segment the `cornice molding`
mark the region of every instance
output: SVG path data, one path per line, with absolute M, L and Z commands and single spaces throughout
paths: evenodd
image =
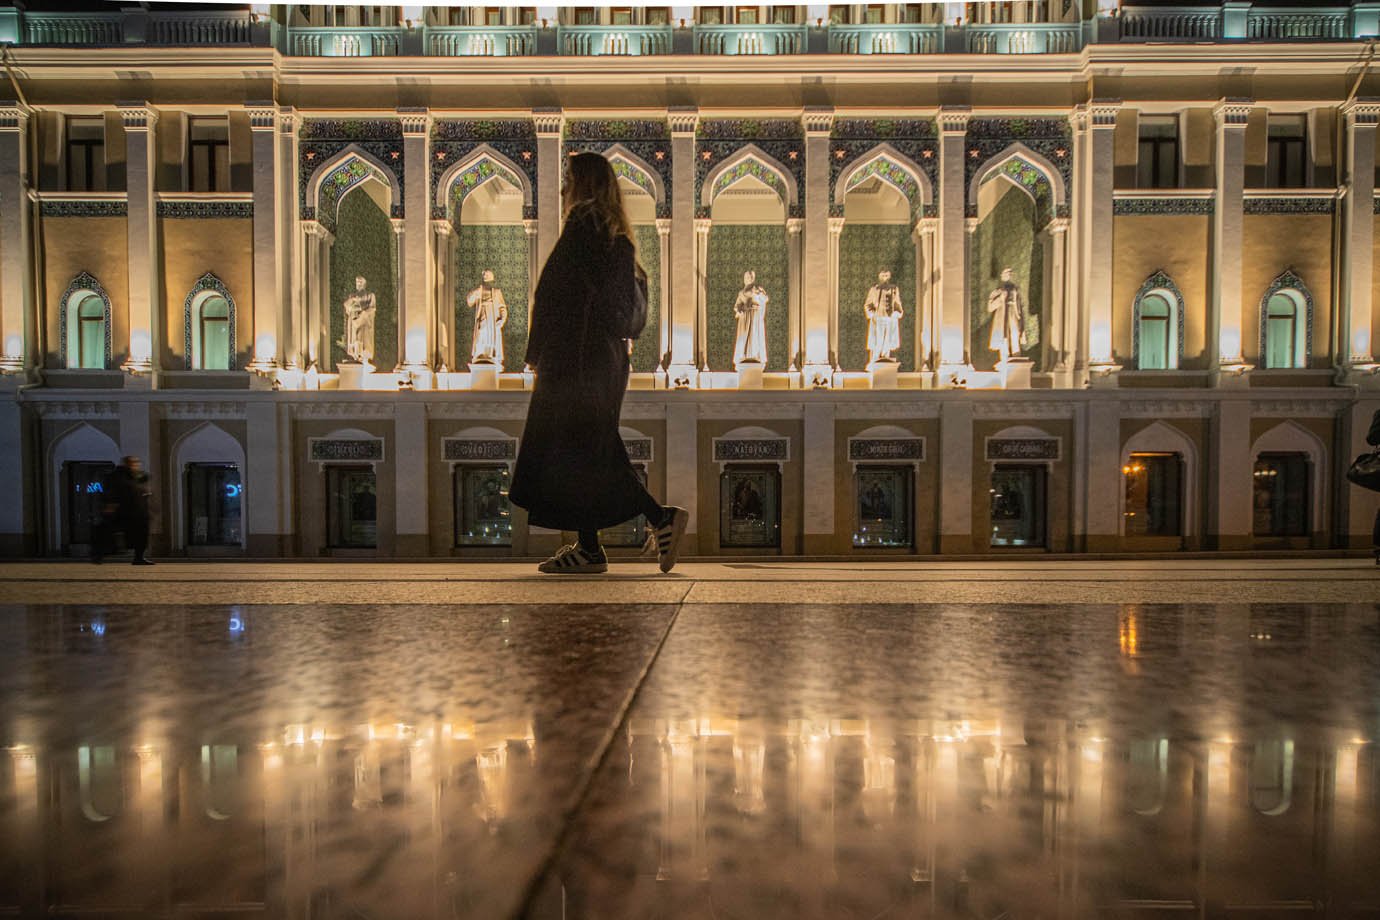
M 426 137 L 434 120 L 426 107 L 400 107 L 396 110 L 401 124 L 404 137 Z
M 158 118 L 158 112 L 144 101 L 136 102 L 117 102 L 117 108 L 120 114 L 124 129 L 128 131 L 145 131 L 150 130 L 156 125 Z
M 565 121 L 565 116 L 563 110 L 559 108 L 533 108 L 532 113 L 532 118 L 537 136 L 541 138 L 557 138 L 561 136 Z
M 968 122 L 972 116 L 971 108 L 966 106 L 947 106 L 941 108 L 936 119 L 941 136 L 946 135 L 950 136 L 966 134 Z
M 678 137 L 693 136 L 699 124 L 699 113 L 697 108 L 673 107 L 667 111 L 667 118 L 672 138 Z
M 272 131 L 276 125 L 277 107 L 270 101 L 247 102 L 244 107 L 249 117 L 251 131 Z
M 827 137 L 832 130 L 835 118 L 833 107 L 807 107 L 800 118 L 807 138 Z
M 293 405 L 292 410 L 293 417 L 300 419 L 339 419 L 362 418 L 392 418 L 395 413 L 395 402 L 331 401 L 329 402 L 303 402 Z
M 1068 419 L 1073 417 L 1074 409 L 1072 403 L 1060 401 L 989 401 L 984 400 L 973 403 L 974 418 L 993 419 Z
M 1255 106 L 1254 101 L 1246 98 L 1224 98 L 1215 105 L 1213 109 L 1214 116 L 1219 126 L 1235 128 L 1245 128 L 1248 122 L 1250 113 Z
M 41 419 L 97 419 L 118 418 L 119 408 L 117 402 L 105 400 L 45 400 L 32 402 L 34 409 Z

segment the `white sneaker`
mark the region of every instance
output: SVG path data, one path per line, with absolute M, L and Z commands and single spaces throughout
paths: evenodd
M 670 572 L 677 562 L 685 530 L 688 524 L 688 510 L 672 505 L 669 509 L 672 513 L 666 523 L 655 529 L 649 538 L 649 543 L 654 541 L 660 569 L 663 573 Z
M 599 574 L 608 572 L 607 557 L 601 552 L 597 555 L 588 552 L 575 543 L 560 548 L 555 555 L 538 566 L 539 572 L 547 574 Z

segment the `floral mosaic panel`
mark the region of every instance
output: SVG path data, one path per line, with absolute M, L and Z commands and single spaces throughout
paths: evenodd
M 475 119 L 436 121 L 429 150 L 432 212 L 433 219 L 446 219 L 445 208 L 434 204 L 438 199 L 438 185 L 450 166 L 465 159 L 479 146 L 485 145 L 504 157 L 523 171 L 532 190 L 534 203 L 524 205 L 524 219 L 535 219 L 538 188 L 537 155 L 537 139 L 533 122 L 529 119 Z
M 933 120 L 924 119 L 841 118 L 835 120 L 830 139 L 830 199 L 832 216 L 843 216 L 843 207 L 834 203 L 838 180 L 846 170 L 860 159 L 872 154 L 882 142 L 915 164 L 928 178 L 931 188 L 938 188 L 939 154 Z M 933 216 L 938 211 L 932 202 L 925 207 L 923 216 Z
M 1013 181 L 1032 196 L 1037 206 L 1035 212 L 1038 225 L 1042 228 L 1054 215 L 1052 204 L 1052 188 L 1048 179 L 1040 169 L 1022 158 L 1016 156 L 1001 165 L 999 172 Z
M 346 148 L 352 145 L 369 154 L 388 169 L 400 190 L 405 189 L 405 162 L 401 122 L 395 119 L 305 119 L 299 131 L 299 209 L 303 219 L 315 219 L 318 202 L 307 201 L 307 191 L 316 172 Z M 392 210 L 391 217 L 402 217 L 403 194 L 399 194 L 398 203 Z
M 845 189 L 845 194 L 874 177 L 879 178 L 899 191 L 906 199 L 910 207 L 911 220 L 919 219 L 922 211 L 922 192 L 919 184 L 908 170 L 889 159 L 883 157 L 868 162 L 851 176 Z
M 502 290 L 509 313 L 503 332 L 504 371 L 521 372 L 524 366 L 530 315 L 529 290 L 531 286 L 527 234 L 521 225 L 460 225 L 458 232 L 455 269 L 455 352 L 457 369 L 463 370 L 468 364 L 473 342 L 473 311 L 466 303 L 467 294 L 480 284 L 483 270 L 494 271 L 496 286 Z
M 455 177 L 450 190 L 450 218 L 457 226 L 465 198 L 486 182 L 497 177 L 514 188 L 522 189 L 521 180 L 507 167 L 490 157 L 485 156 L 464 169 Z
M 671 139 L 667 122 L 648 119 L 633 120 L 574 120 L 566 124 L 566 139 L 562 149 L 566 156 L 579 152 L 604 153 L 614 146 L 621 147 L 656 173 L 665 191 L 664 200 L 657 202 L 656 213 L 659 218 L 669 218 L 673 184 Z M 614 159 L 613 164 L 616 173 L 629 179 L 655 198 L 655 185 L 632 164 Z
M 999 284 L 1002 270 L 1008 267 L 1013 270 L 1013 279 L 1025 300 L 1027 341 L 1024 347 L 1025 354 L 1035 361 L 1035 370 L 1043 370 L 1040 353 L 1043 336 L 1044 312 L 1043 308 L 1044 268 L 1043 248 L 1036 235 L 1037 214 L 1035 205 L 1028 196 L 1010 188 L 982 220 L 972 237 L 969 283 L 971 360 L 977 370 L 992 370 L 1000 356 L 990 346 L 993 315 L 987 312 L 988 297 Z
M 804 134 L 798 121 L 787 119 L 709 119 L 701 122 L 696 139 L 695 199 L 697 216 L 709 217 L 709 209 L 701 204 L 703 184 L 714 168 L 731 157 L 743 147 L 751 143 L 793 175 L 799 195 L 788 216 L 802 217 L 805 179 Z
M 765 289 L 769 297 L 766 319 L 768 350 L 767 371 L 784 371 L 790 366 L 789 343 L 789 261 L 787 235 L 784 225 L 768 224 L 716 225 L 710 229 L 708 246 L 707 287 L 707 338 L 706 349 L 709 368 L 715 371 L 731 371 L 736 328 L 733 306 L 742 284 L 743 273 L 747 270 L 756 271 L 757 283 Z
M 878 272 L 888 269 L 892 274 L 892 282 L 898 285 L 904 312 L 900 327 L 901 346 L 895 353 L 902 371 L 915 371 L 915 348 L 918 311 L 915 301 L 915 245 L 908 226 L 900 224 L 866 224 L 850 222 L 844 225 L 839 239 L 838 292 L 839 311 L 837 356 L 840 366 L 847 371 L 863 371 L 867 364 L 868 323 L 864 308 L 868 290 L 878 282 Z
M 355 278 L 360 275 L 366 279 L 368 289 L 376 295 L 374 366 L 381 371 L 391 371 L 398 363 L 397 254 L 397 239 L 388 216 L 362 190 L 345 195 L 340 202 L 335 241 L 330 252 L 329 350 L 332 368 L 345 358 L 343 301 L 355 288 Z
M 654 225 L 642 224 L 634 226 L 638 258 L 648 276 L 648 319 L 643 333 L 635 342 L 631 360 L 634 372 L 653 372 L 659 367 L 662 359 L 660 334 L 661 314 L 661 267 L 659 235 Z
M 787 190 L 785 184 L 777 173 L 755 159 L 745 159 L 717 177 L 711 191 L 711 199 L 742 179 L 749 176 L 757 179 L 777 193 L 784 203 L 787 199 Z
M 386 182 L 369 164 L 357 158 L 352 158 L 336 167 L 322 182 L 319 190 L 317 218 L 327 230 L 334 233 L 337 227 L 339 204 L 347 192 L 371 177 L 376 177 Z
M 973 118 L 968 123 L 966 135 L 966 184 L 971 185 L 976 173 L 990 160 L 1004 151 L 1013 144 L 1019 143 L 1045 158 L 1059 170 L 1066 192 L 1071 187 L 1072 173 L 1072 138 L 1071 127 L 1066 119 L 1050 118 Z M 1054 205 L 1058 216 L 1067 216 L 1068 201 L 1056 201 Z

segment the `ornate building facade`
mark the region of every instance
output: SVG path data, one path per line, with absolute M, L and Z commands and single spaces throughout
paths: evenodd
M 1032 3 L 690 8 L 272 8 L 234 10 L 0 11 L 11 100 L 0 105 L 0 471 L 17 495 L 0 510 L 0 543 L 8 555 L 83 553 L 104 475 L 122 454 L 145 457 L 158 489 L 154 550 L 173 555 L 495 557 L 542 555 L 563 538 L 531 527 L 505 497 L 532 378 L 522 359 L 532 287 L 560 231 L 562 161 L 580 150 L 608 156 L 623 186 L 652 291 L 649 326 L 634 346 L 624 436 L 654 495 L 689 508 L 696 555 L 880 557 L 920 554 L 1360 548 L 1368 544 L 1376 496 L 1348 488 L 1343 475 L 1380 403 L 1375 223 L 1380 77 L 1370 71 L 1380 6 L 1360 2 L 1300 11 L 1250 3 L 1171 8 L 1036 0 Z M 763 294 L 763 360 L 743 360 L 734 306 L 749 271 Z M 636 521 L 604 536 L 632 554 L 642 541 Z M 504 294 L 501 329 L 478 306 L 494 287 Z

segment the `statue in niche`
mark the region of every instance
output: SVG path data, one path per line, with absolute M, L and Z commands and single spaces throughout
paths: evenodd
M 1000 354 L 1000 362 L 1006 362 L 1014 358 L 1024 359 L 1023 349 L 1027 343 L 1025 301 L 1019 289 L 1012 280 L 1012 268 L 1006 267 L 1001 272 L 999 285 L 989 294 L 987 309 L 992 316 L 989 347 Z
M 494 286 L 495 276 L 493 271 L 487 269 L 482 272 L 480 285 L 467 294 L 466 303 L 474 312 L 471 364 L 502 364 L 504 360 L 504 350 L 502 332 L 508 317 L 508 309 L 502 290 Z
M 357 276 L 355 280 L 355 291 L 349 294 L 343 302 L 345 332 L 343 346 L 350 363 L 371 365 L 374 354 L 374 333 L 377 304 L 376 295 L 368 289 L 365 277 Z
M 897 361 L 893 353 L 900 347 L 900 321 L 904 315 L 899 287 L 891 281 L 891 271 L 883 270 L 878 273 L 878 283 L 870 287 L 864 305 L 864 311 L 868 321 L 867 349 L 869 353 L 869 363 L 893 363 Z
M 742 364 L 766 365 L 767 361 L 767 349 L 765 323 L 765 313 L 769 298 L 765 290 L 757 284 L 754 270 L 744 272 L 742 289 L 738 293 L 733 308 L 737 322 L 733 361 L 735 370 Z

